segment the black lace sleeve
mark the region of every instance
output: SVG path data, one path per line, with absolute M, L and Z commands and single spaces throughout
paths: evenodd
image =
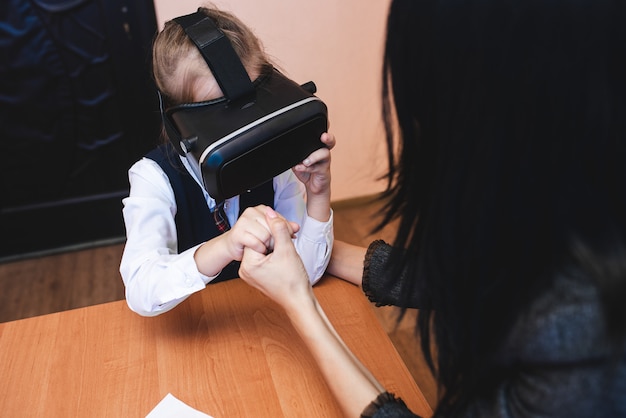
M 420 300 L 420 292 L 416 291 L 419 287 L 412 283 L 408 283 L 409 280 L 415 280 L 404 271 L 398 276 L 393 276 L 389 274 L 390 268 L 386 265 L 391 255 L 392 247 L 383 240 L 375 240 L 369 245 L 365 255 L 362 282 L 362 288 L 369 300 L 379 306 L 390 305 L 409 308 L 419 308 L 424 306 L 424 301 Z M 412 294 L 407 296 L 407 289 L 411 289 Z
M 409 410 L 404 402 L 399 398 L 388 392 L 383 392 L 371 403 L 366 408 L 361 415 L 361 418 L 420 418 L 420 416 L 414 414 Z

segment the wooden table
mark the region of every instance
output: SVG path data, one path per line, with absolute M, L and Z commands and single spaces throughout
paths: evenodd
M 241 280 L 237 279 L 212 285 L 195 294 L 173 310 L 157 317 L 145 318 L 130 311 L 124 300 L 0 324 L 0 412 L 5 417 L 145 417 L 168 392 L 191 406 L 216 418 L 249 417 L 342 417 L 341 413 L 308 351 L 280 307 Z M 315 293 L 328 316 L 346 343 L 383 384 L 389 390 L 402 397 L 414 412 L 430 417 L 432 411 L 374 314 L 368 301 L 357 287 L 328 275 L 315 286 Z

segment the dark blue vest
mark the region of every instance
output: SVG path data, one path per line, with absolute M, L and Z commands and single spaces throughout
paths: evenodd
M 160 146 L 149 152 L 146 157 L 155 160 L 167 175 L 174 192 L 177 208 L 175 219 L 177 231 L 178 249 L 179 253 L 196 245 L 213 238 L 219 234 L 215 225 L 213 217 L 204 197 L 202 189 L 186 169 L 172 145 L 168 143 Z M 248 207 L 264 204 L 273 208 L 274 193 L 272 179 L 240 196 L 240 214 Z M 214 283 L 238 277 L 239 262 L 233 261 L 223 269 L 219 276 L 210 283 Z

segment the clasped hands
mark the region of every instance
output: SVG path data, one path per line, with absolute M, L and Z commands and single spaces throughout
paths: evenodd
M 270 207 L 262 205 L 247 209 L 244 214 L 250 210 L 249 217 L 263 226 L 268 234 L 262 245 L 244 246 L 239 272 L 239 276 L 250 285 L 256 288 L 285 308 L 300 299 L 297 295 L 305 296 L 310 288 L 308 275 L 300 257 L 296 251 L 292 239 L 299 229 L 299 225 L 288 221 Z

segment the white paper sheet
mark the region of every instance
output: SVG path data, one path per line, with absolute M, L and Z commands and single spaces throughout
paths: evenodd
M 145 418 L 214 418 L 193 408 L 185 404 L 170 393 L 168 393 Z

